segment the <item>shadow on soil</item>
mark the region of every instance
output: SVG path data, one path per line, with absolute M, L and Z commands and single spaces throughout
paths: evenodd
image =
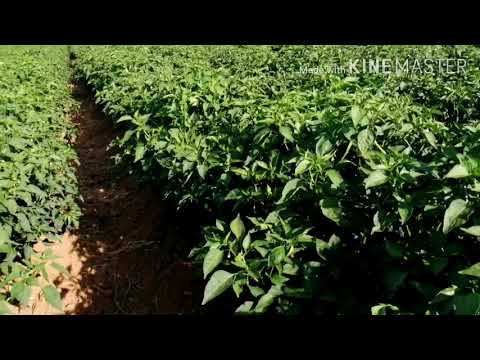
M 151 187 L 137 184 L 131 177 L 114 175 L 112 155 L 106 148 L 119 133 L 96 105 L 84 83 L 73 84 L 73 96 L 81 103 L 80 112 L 72 119 L 78 125 L 78 136 L 74 143 L 81 163 L 76 170 L 80 191 L 84 201 L 80 202 L 82 213 L 79 230 L 75 234 L 74 250 L 78 253 L 82 263 L 82 269 L 76 281 L 86 296 L 76 303 L 74 308 L 68 310 L 69 314 L 174 314 L 195 312 L 201 300 L 201 285 L 194 279 L 193 265 L 185 260 L 192 246 L 191 241 L 184 241 L 188 237 L 174 212 L 155 192 Z

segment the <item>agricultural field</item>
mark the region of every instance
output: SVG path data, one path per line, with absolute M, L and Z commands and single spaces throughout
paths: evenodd
M 153 264 L 167 253 L 192 266 L 190 277 L 200 284 L 200 296 L 193 295 L 189 309 L 235 314 L 392 315 L 480 314 L 480 147 L 480 48 L 473 46 L 76 46 L 30 48 L 0 47 L 0 233 L 2 306 L 29 302 L 31 288 L 40 280 L 48 302 L 60 308 L 60 294 L 44 275 L 43 267 L 52 266 L 65 272 L 60 264 L 45 265 L 54 253 L 44 252 L 40 262 L 29 260 L 35 256 L 34 244 L 46 237 L 53 243 L 65 231 L 77 232 L 80 240 L 111 238 L 119 249 L 125 248 L 115 230 L 126 223 L 147 233 L 129 233 L 153 245 L 165 225 L 165 215 L 148 201 L 169 204 L 168 212 L 177 214 L 176 223 L 188 231 L 157 252 L 156 244 L 141 251 Z M 92 172 L 94 156 L 112 164 L 111 172 L 135 182 L 127 199 L 140 198 L 136 203 L 113 200 L 119 188 L 106 188 L 109 203 L 93 197 L 87 177 L 106 175 Z M 68 84 L 81 84 L 99 116 L 86 122 L 85 97 L 80 106 L 69 91 Z M 168 294 L 196 292 L 195 287 L 170 281 L 175 275 L 141 275 L 160 285 L 170 280 Z M 99 147 L 83 143 L 97 131 L 105 135 Z M 114 288 L 115 307 L 127 313 L 139 312 L 125 303 L 120 304 Z M 131 209 L 125 219 L 114 214 L 116 205 Z M 393 60 L 376 68 L 371 59 Z M 140 301 L 149 302 L 153 293 L 144 291 Z M 162 312 L 159 305 L 141 312 Z M 136 289 L 129 277 L 126 287 Z M 78 121 L 68 121 L 80 112 Z M 79 141 L 71 141 L 80 130 Z M 109 208 L 99 216 L 101 206 Z

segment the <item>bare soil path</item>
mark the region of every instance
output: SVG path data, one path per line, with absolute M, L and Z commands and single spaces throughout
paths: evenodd
M 75 141 L 75 146 L 80 162 L 77 173 L 81 195 L 84 201 L 80 203 L 82 210 L 79 230 L 72 234 L 65 234 L 63 242 L 53 246 L 53 251 L 61 258 L 57 260 L 71 272 L 71 278 L 66 278 L 57 274 L 55 283 L 60 287 L 66 314 L 183 314 L 193 312 L 193 265 L 184 261 L 190 245 L 183 241 L 174 219 L 174 215 L 160 199 L 153 189 L 148 186 L 138 184 L 129 176 L 116 176 L 108 145 L 119 133 L 100 110 L 83 84 L 73 84 L 73 95 L 81 104 L 80 111 L 72 118 L 78 127 L 78 135 Z M 35 303 L 22 313 L 47 314 L 56 313 L 39 296 Z

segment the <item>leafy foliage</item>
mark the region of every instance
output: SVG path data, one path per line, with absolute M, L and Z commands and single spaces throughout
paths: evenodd
M 67 64 L 67 48 L 52 46 L 42 47 L 16 46 L 1 48 L 0 53 L 0 305 L 4 301 L 23 304 L 28 303 L 32 286 L 36 286 L 39 277 L 44 277 L 46 267 L 53 255 L 48 252 L 41 254 L 34 251 L 34 245 L 44 238 L 54 242 L 56 235 L 70 228 L 78 226 L 79 208 L 75 202 L 78 192 L 73 167 L 76 155 L 70 144 L 75 129 L 67 119 L 67 115 L 73 106 L 68 87 L 69 71 Z
M 204 274 L 208 279 L 204 304 L 231 288 L 239 299 L 238 313 L 274 311 L 285 312 L 386 314 L 393 313 L 477 313 L 478 280 L 458 272 L 478 262 L 480 247 L 477 237 L 479 223 L 480 115 L 477 99 L 480 92 L 480 50 L 473 46 L 177 46 L 84 46 L 76 48 L 75 76 L 85 79 L 95 91 L 97 100 L 125 131 L 113 144 L 121 151 L 117 158 L 144 179 L 159 183 L 165 196 L 176 200 L 181 207 L 192 202 L 213 210 L 221 219 L 204 229 L 206 241 L 192 252 L 204 265 Z M 361 73 L 353 75 L 327 72 L 316 75 L 300 73 L 300 68 L 382 56 L 404 60 L 467 58 L 469 62 L 465 73 Z

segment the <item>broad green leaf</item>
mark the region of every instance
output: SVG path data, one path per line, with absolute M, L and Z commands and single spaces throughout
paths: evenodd
M 468 170 L 462 165 L 460 164 L 456 164 L 445 176 L 445 178 L 453 178 L 457 179 L 458 178 L 462 178 L 466 177 L 470 175 Z
M 207 166 L 202 164 L 203 165 L 198 165 L 197 167 L 197 171 L 199 175 L 202 179 L 204 179 L 208 169 Z
M 251 238 L 250 233 L 247 233 L 242 242 L 242 246 L 244 250 L 248 250 L 250 246 L 251 242 Z
M 356 127 L 360 124 L 365 115 L 364 113 L 358 105 L 353 105 L 351 111 L 351 116 L 354 126 Z
M 371 173 L 365 181 L 365 188 L 369 188 L 378 186 L 383 184 L 387 182 L 388 178 L 387 174 L 382 170 L 376 170 Z
M 257 250 L 263 258 L 264 257 L 267 255 L 268 251 L 268 250 L 260 246 L 254 246 L 255 250 Z
M 237 239 L 241 239 L 245 233 L 245 228 L 244 224 L 241 219 L 239 213 L 236 218 L 230 223 L 230 228 L 233 233 Z
M 133 120 L 132 116 L 128 115 L 124 115 L 120 117 L 117 121 L 118 122 L 129 121 Z
M 9 199 L 3 202 L 4 205 L 8 210 L 11 214 L 16 214 L 17 210 L 18 210 L 18 206 L 15 200 L 13 199 Z
M 60 295 L 58 291 L 54 286 L 50 285 L 48 285 L 42 289 L 43 294 L 46 300 L 50 305 L 56 309 L 63 311 L 63 304 Z
M 468 275 L 480 278 L 480 262 L 479 262 L 463 270 L 459 271 L 459 274 L 466 275 Z
M 234 279 L 235 275 L 225 271 L 221 270 L 217 270 L 211 277 L 206 286 L 204 292 L 204 296 L 202 301 L 202 305 L 204 305 L 218 296 L 232 286 Z
M 310 161 L 304 159 L 298 164 L 295 170 L 295 176 L 297 176 L 303 173 L 307 170 L 310 165 Z
M 400 203 L 398 208 L 398 212 L 400 216 L 402 224 L 405 224 L 411 216 L 413 212 L 413 205 L 408 202 L 403 202 L 401 203 Z
M 30 223 L 26 216 L 22 213 L 18 213 L 20 214 L 17 214 L 17 217 L 21 226 L 23 230 L 27 232 L 31 232 L 31 228 Z
M 7 231 L 2 227 L 0 227 L 0 245 L 7 243 L 10 241 L 9 235 Z
M 18 282 L 14 284 L 11 289 L 11 293 L 12 297 L 20 302 L 20 304 L 25 305 L 29 302 L 31 294 L 31 288 L 23 283 Z
M 252 308 L 254 303 L 251 301 L 246 301 L 235 310 L 235 313 L 238 314 L 245 314 L 250 313 L 250 312 Z
M 377 315 L 386 315 L 388 314 L 388 310 L 395 312 L 399 311 L 399 308 L 393 305 L 389 304 L 378 304 L 380 305 L 373 306 L 371 309 L 371 314 L 376 316 Z
M 239 298 L 247 282 L 245 279 L 242 279 L 234 281 L 232 286 L 233 290 L 237 297 L 238 298 Z
M 362 157 L 367 158 L 368 158 L 368 154 L 373 144 L 375 139 L 373 135 L 370 130 L 366 129 L 364 129 L 358 134 L 357 139 L 358 148 Z
M 265 220 L 265 223 L 270 224 L 277 224 L 280 220 L 279 216 L 277 211 L 274 211 L 269 213 Z
M 220 231 L 224 231 L 224 223 L 221 221 L 217 219 L 216 222 L 216 226 Z
M 451 298 L 453 296 L 454 296 L 458 288 L 456 287 L 458 286 L 453 285 L 452 287 L 446 288 L 438 292 L 435 296 L 430 303 L 433 304 L 439 303 Z
M 205 257 L 203 263 L 203 267 L 204 279 L 220 264 L 223 259 L 224 252 L 221 250 L 215 247 L 211 247 Z
M 276 286 L 272 286 L 268 292 L 262 296 L 258 302 L 256 307 L 255 308 L 255 312 L 262 313 L 266 311 L 270 305 L 274 302 L 276 298 L 282 294 L 282 290 L 278 287 Z
M 142 143 L 137 143 L 135 150 L 135 157 L 134 162 L 136 162 L 140 160 L 144 157 L 145 151 L 145 145 Z
M 248 285 L 248 287 L 252 296 L 257 297 L 262 295 L 266 293 L 265 292 L 262 288 L 256 286 Z
M 280 133 L 284 136 L 283 137 L 291 142 L 294 142 L 294 140 L 292 132 L 289 128 L 285 126 L 281 126 L 279 129 Z
M 273 249 L 272 250 L 269 255 L 270 263 L 273 265 L 277 265 L 281 263 L 284 259 L 286 255 L 285 251 L 285 247 L 281 245 Z
M 454 299 L 455 313 L 457 315 L 480 315 L 480 294 L 476 293 L 472 293 L 464 295 L 455 295 Z
M 291 264 L 287 263 L 283 265 L 283 273 L 289 275 L 295 275 L 298 273 L 299 267 L 296 265 Z
M 319 256 L 323 256 L 323 252 L 324 250 L 329 248 L 329 246 L 328 242 L 325 241 L 320 239 L 316 239 L 316 249 L 317 253 Z
M 428 130 L 424 130 L 423 132 L 426 138 L 430 145 L 436 149 L 437 149 L 437 143 L 435 135 L 430 131 Z
M 480 226 L 476 225 L 478 226 L 474 226 L 467 228 L 461 228 L 461 230 L 470 235 L 480 237 Z
M 321 156 L 327 154 L 333 147 L 332 143 L 330 141 L 327 137 L 323 136 L 317 141 L 316 146 L 316 154 Z
M 449 206 L 446 210 L 444 215 L 443 226 L 443 233 L 446 234 L 452 230 L 464 224 L 468 219 L 469 213 L 469 209 L 466 201 L 461 199 L 456 199 L 451 202 Z
M 324 216 L 338 224 L 339 224 L 342 219 L 342 210 L 341 208 L 338 200 L 334 198 L 329 198 L 325 199 L 322 199 L 320 202 L 321 210 Z
M 279 204 L 283 203 L 289 194 L 296 190 L 300 181 L 300 179 L 296 179 L 296 178 L 287 182 L 282 191 L 282 195 L 280 199 L 277 203 L 278 204 Z
M 334 186 L 334 187 L 338 187 L 342 184 L 344 180 L 340 173 L 336 170 L 332 169 L 330 169 L 326 171 L 326 174 Z

